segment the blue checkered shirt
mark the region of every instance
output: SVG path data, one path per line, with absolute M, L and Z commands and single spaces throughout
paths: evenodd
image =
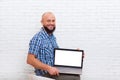
M 53 62 L 54 52 L 54 48 L 58 48 L 58 46 L 56 42 L 56 39 L 52 33 L 51 35 L 47 34 L 47 33 L 42 26 L 40 33 L 39 31 L 36 35 L 32 36 L 34 37 L 30 40 L 29 46 L 29 50 L 28 53 L 30 54 L 34 54 L 38 60 L 40 60 L 42 62 L 51 66 L 53 66 Z M 49 72 L 39 69 L 35 69 L 36 76 L 37 75 L 43 75 Z

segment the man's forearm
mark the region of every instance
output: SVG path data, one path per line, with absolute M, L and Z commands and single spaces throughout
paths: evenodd
M 38 69 L 47 70 L 47 72 L 50 68 L 50 66 L 46 64 L 43 63 L 37 59 L 35 57 L 33 54 L 28 54 L 27 61 L 27 63 Z

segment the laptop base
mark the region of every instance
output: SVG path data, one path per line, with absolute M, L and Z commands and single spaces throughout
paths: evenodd
M 70 74 L 75 75 L 81 75 L 82 73 L 82 69 L 81 68 L 77 68 L 67 67 L 63 67 L 55 66 L 59 71 L 60 74 L 68 74 L 72 75 Z

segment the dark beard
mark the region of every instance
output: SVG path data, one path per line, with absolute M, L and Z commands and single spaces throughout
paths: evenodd
M 48 34 L 50 34 L 54 32 L 56 27 L 55 27 L 51 30 L 50 30 L 45 26 L 43 26 L 45 30 Z

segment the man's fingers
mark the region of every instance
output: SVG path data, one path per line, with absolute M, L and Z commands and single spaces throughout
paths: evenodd
M 56 75 L 59 76 L 59 71 L 58 72 L 57 70 Z
M 55 71 L 55 75 L 59 76 L 59 72 L 56 68 Z
M 53 67 L 51 67 L 49 71 L 48 71 L 50 75 L 55 75 L 59 76 L 59 72 L 57 68 Z

